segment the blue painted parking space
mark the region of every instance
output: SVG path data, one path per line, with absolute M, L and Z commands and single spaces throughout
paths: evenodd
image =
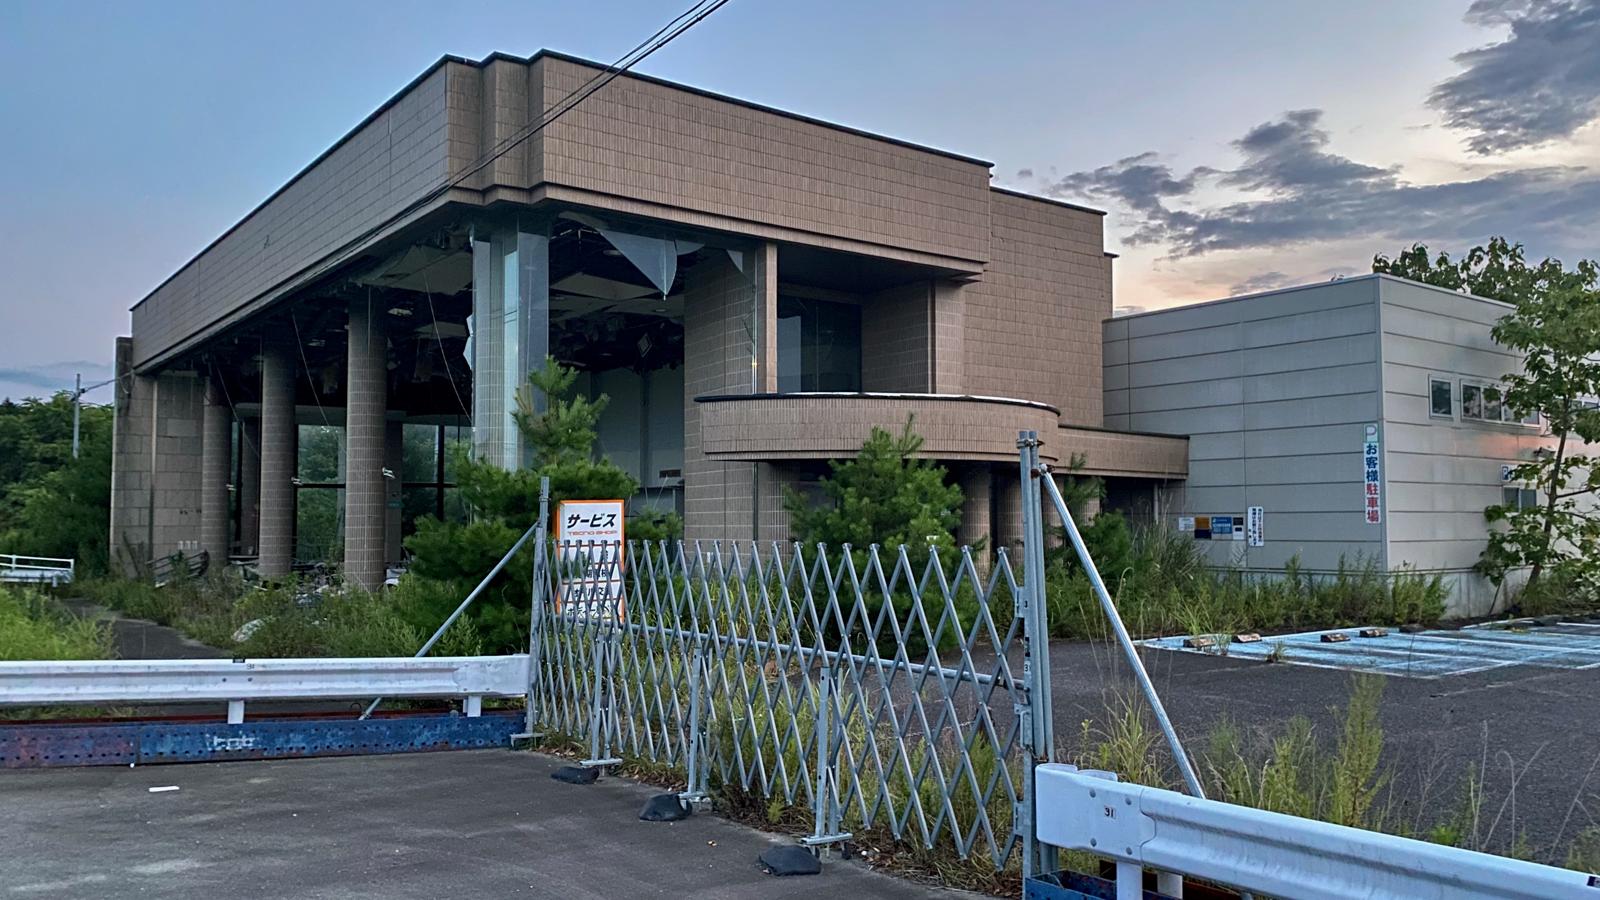
M 1456 630 L 1432 630 L 1408 635 L 1393 630 L 1381 637 L 1360 638 L 1358 628 L 1324 630 L 1272 636 L 1255 643 L 1230 643 L 1224 648 L 1227 657 L 1406 677 L 1437 678 L 1518 666 L 1572 670 L 1600 668 L 1600 626 L 1584 623 L 1561 623 L 1556 625 L 1523 627 L 1479 626 Z M 1219 655 L 1219 647 L 1199 649 L 1184 646 L 1185 635 L 1141 641 L 1146 647 L 1179 652 Z M 1349 641 L 1324 643 L 1321 637 L 1331 630 L 1349 635 Z

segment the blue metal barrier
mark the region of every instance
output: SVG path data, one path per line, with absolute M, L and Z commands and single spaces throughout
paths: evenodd
M 241 723 L 169 721 L 0 725 L 0 768 L 26 768 L 156 764 L 357 755 L 509 747 L 511 736 L 522 729 L 521 711 L 469 717 L 454 713 L 403 716 L 358 720 L 350 718 L 302 718 L 266 719 Z

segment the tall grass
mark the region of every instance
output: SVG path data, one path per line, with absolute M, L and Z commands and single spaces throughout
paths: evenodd
M 0 661 L 110 659 L 114 656 L 110 630 L 104 623 L 76 617 L 49 596 L 31 589 L 0 586 Z
M 168 625 L 209 646 L 252 657 L 364 657 L 413 655 L 460 599 L 448 584 L 407 577 L 396 587 L 374 594 L 349 585 L 309 592 L 293 582 L 268 589 L 245 583 L 236 572 L 224 570 L 196 578 L 181 578 L 159 588 L 143 581 L 114 578 L 87 580 L 78 586 L 84 597 L 128 615 Z M 433 655 L 477 655 L 483 652 L 483 640 L 471 617 L 459 619 L 434 648 Z
M 1116 553 L 1120 568 L 1101 573 L 1129 630 L 1141 635 L 1174 633 L 1227 634 L 1242 630 L 1290 629 L 1435 621 L 1443 615 L 1448 592 L 1441 577 L 1405 571 L 1385 572 L 1373 558 L 1344 559 L 1332 573 L 1308 572 L 1294 559 L 1278 574 L 1210 566 L 1193 538 L 1158 527 L 1144 527 L 1133 531 L 1132 550 Z M 1068 552 L 1054 554 L 1046 573 L 1051 632 L 1056 637 L 1097 638 L 1108 635 L 1106 621 L 1085 574 Z
M 1483 760 L 1451 771 L 1440 758 L 1431 761 L 1419 784 L 1408 784 L 1405 802 L 1398 802 L 1395 773 L 1386 754 L 1386 738 L 1380 719 L 1384 679 L 1375 675 L 1352 678 L 1349 700 L 1333 714 L 1335 729 L 1331 736 L 1320 734 L 1310 718 L 1298 715 L 1270 729 L 1247 730 L 1226 717 L 1214 724 L 1204 739 L 1188 746 L 1208 798 L 1336 824 L 1412 837 L 1475 851 L 1543 861 L 1585 871 L 1600 871 L 1600 826 L 1588 825 L 1564 844 L 1561 833 L 1544 849 L 1531 846 L 1516 817 L 1516 802 L 1521 775 L 1527 769 L 1503 753 L 1490 760 L 1486 734 Z M 1169 753 L 1146 709 L 1133 694 L 1112 695 L 1106 701 L 1103 722 L 1084 722 L 1074 761 L 1081 765 L 1116 772 L 1122 780 L 1182 791 Z M 1489 772 L 1505 768 L 1506 782 L 1491 785 Z M 1583 808 L 1581 789 L 1573 809 Z M 1434 791 L 1435 782 L 1443 782 L 1445 791 Z M 1414 807 L 1414 816 L 1397 814 Z

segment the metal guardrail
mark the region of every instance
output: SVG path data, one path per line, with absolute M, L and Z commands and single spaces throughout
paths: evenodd
M 75 575 L 75 560 L 71 559 L 27 556 L 11 554 L 0 554 L 0 583 L 45 584 L 55 587 L 71 583 Z
M 1070 765 L 1043 765 L 1036 772 L 1038 795 L 1036 830 L 1038 840 L 1060 848 L 1086 851 L 1115 861 L 1117 900 L 1144 898 L 1143 869 L 1147 867 L 1182 874 L 1265 895 L 1306 900 L 1346 900 L 1350 898 L 1490 900 L 1600 900 L 1600 877 L 1563 869 L 1230 804 L 1115 780 L 1113 773 L 1081 771 Z M 1082 896 L 1058 889 L 1030 887 L 1029 896 Z
M 212 659 L 133 661 L 0 662 L 0 706 L 49 706 L 83 704 L 228 701 L 230 722 L 242 721 L 244 701 L 304 699 L 347 699 L 381 695 L 416 698 L 465 697 L 468 716 L 478 715 L 483 696 L 523 696 L 531 679 L 527 654 L 482 657 L 277 659 L 218 660 Z

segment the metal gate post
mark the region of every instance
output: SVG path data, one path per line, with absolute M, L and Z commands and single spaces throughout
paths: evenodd
M 529 652 L 529 682 L 525 705 L 525 721 L 523 733 L 513 738 L 532 739 L 537 719 L 536 710 L 543 645 L 543 627 L 549 598 L 546 579 L 548 519 L 550 494 L 548 477 L 541 477 L 540 482 L 539 510 L 531 593 Z
M 1053 713 L 1047 606 L 1046 602 L 1042 495 L 1038 481 L 1040 440 L 1034 430 L 1019 433 L 1019 471 L 1023 521 L 1024 617 L 1024 677 L 1028 708 L 1023 728 L 1026 746 L 1024 790 L 1025 800 L 1018 817 L 1023 829 L 1024 876 L 1053 873 L 1058 868 L 1055 848 L 1037 842 L 1035 827 L 1037 809 L 1033 766 L 1053 761 L 1054 751 Z
M 822 667 L 819 679 L 819 708 L 814 730 L 817 739 L 816 784 L 813 802 L 814 829 L 812 836 L 802 839 L 802 843 L 821 853 L 820 848 L 847 840 L 854 835 L 842 831 L 835 768 L 837 759 L 839 723 L 836 708 L 834 662 L 828 662 Z
M 620 764 L 622 760 L 614 755 L 612 739 L 616 719 L 614 683 L 616 656 L 620 654 L 617 632 L 612 632 L 597 637 L 593 645 L 594 663 L 593 668 L 594 674 L 591 713 L 590 757 L 579 764 L 586 767 L 600 767 Z
M 709 693 L 709 674 L 707 670 L 706 651 L 701 640 L 697 637 L 695 650 L 691 658 L 688 676 L 690 696 L 690 717 L 687 747 L 687 781 L 685 790 L 678 795 L 680 800 L 687 805 L 699 804 L 709 800 L 708 785 L 709 781 L 706 727 L 704 720 L 706 700 L 702 695 Z

